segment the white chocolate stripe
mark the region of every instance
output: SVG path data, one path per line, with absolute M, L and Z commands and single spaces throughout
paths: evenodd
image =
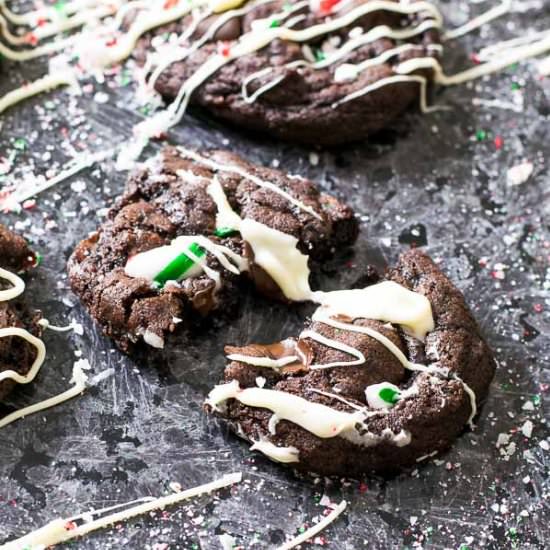
M 354 361 L 341 361 L 323 364 L 312 364 L 309 368 L 313 370 L 318 369 L 325 369 L 343 366 L 351 366 L 364 364 L 366 361 L 364 354 L 355 348 L 336 340 L 328 338 L 312 330 L 305 330 L 300 335 L 300 339 L 311 339 L 324 345 L 338 350 L 354 356 L 358 359 Z
M 248 264 L 246 260 L 225 246 L 216 244 L 211 241 L 207 238 L 203 236 L 192 236 L 191 238 L 213 255 L 225 269 L 234 274 L 238 275 L 248 269 Z M 204 258 L 191 258 L 195 261 L 204 262 Z M 174 242 L 177 246 L 178 239 L 177 237 Z M 234 263 L 232 263 L 226 258 L 230 258 Z
M 278 447 L 266 439 L 261 439 L 263 440 L 254 441 L 252 446 L 250 448 L 251 451 L 258 451 L 277 462 L 284 463 L 294 463 L 299 462 L 299 450 L 294 447 Z
M 325 529 L 329 525 L 338 518 L 338 516 L 346 509 L 347 503 L 344 499 L 326 516 L 318 522 L 296 537 L 277 548 L 277 550 L 290 550 L 304 543 Z
M 59 12 L 53 6 L 31 11 L 21 14 L 15 13 L 7 8 L 5 0 L 0 0 L 0 11 L 9 21 L 15 25 L 26 26 L 32 26 L 36 25 L 38 21 L 43 19 L 53 21 L 59 19 Z M 63 15 L 71 15 L 89 7 L 98 4 L 97 0 L 74 0 L 63 5 Z
M 0 328 L 0 338 L 13 337 L 13 336 L 21 338 L 25 340 L 35 348 L 37 353 L 36 357 L 29 371 L 25 376 L 13 370 L 7 370 L 0 372 L 0 382 L 7 380 L 12 380 L 19 384 L 27 384 L 33 381 L 40 369 L 45 359 L 46 353 L 46 349 L 44 343 L 39 339 L 26 330 L 18 327 Z
M 341 322 L 321 313 L 318 309 L 313 316 L 314 321 L 323 323 L 338 329 L 365 334 L 373 338 L 383 345 L 400 361 L 404 368 L 413 371 L 418 371 L 443 374 L 448 375 L 447 371 L 435 366 L 428 366 L 414 363 L 408 360 L 404 353 L 388 338 L 379 332 L 368 327 Z
M 382 334 L 370 328 L 357 325 L 353 325 L 339 322 L 329 317 L 324 317 L 316 312 L 313 317 L 313 320 L 344 330 L 366 334 L 375 339 L 387 348 L 401 363 L 407 370 L 440 374 L 446 377 L 450 376 L 460 382 L 469 398 L 471 406 L 471 412 L 467 422 L 473 429 L 473 419 L 477 413 L 477 399 L 474 391 L 459 377 L 453 373 L 449 373 L 447 369 L 442 368 L 435 365 L 423 365 L 411 362 L 406 357 L 394 343 Z
M 433 69 L 435 76 L 435 81 L 440 84 L 447 86 L 456 85 L 485 76 L 503 69 L 515 63 L 531 57 L 535 57 L 550 51 L 550 35 L 536 42 L 529 45 L 516 47 L 502 52 L 495 58 L 485 63 L 451 76 L 445 75 L 438 61 L 433 58 L 418 58 L 403 62 L 395 68 L 396 72 L 402 74 L 408 74 L 417 70 L 424 69 Z
M 389 38 L 395 40 L 402 40 L 416 36 L 425 32 L 431 29 L 436 29 L 441 26 L 434 20 L 426 20 L 415 27 L 404 29 L 394 29 L 384 25 L 376 27 L 364 34 L 356 38 L 350 39 L 334 52 L 327 56 L 325 60 L 312 64 L 316 68 L 324 68 L 334 63 L 353 51 L 365 45 L 373 42 L 382 38 Z M 423 44 L 410 44 L 410 46 L 423 47 Z M 387 51 L 382 53 L 383 56 Z M 379 56 L 373 59 L 378 59 Z
M 79 365 L 75 363 L 71 381 L 73 387 L 60 394 L 37 403 L 20 409 L 0 419 L 0 429 L 19 419 L 58 405 L 79 395 L 85 390 L 86 386 L 87 377 Z
M 15 61 L 22 62 L 51 54 L 68 48 L 77 42 L 77 40 L 80 38 L 76 35 L 64 39 L 51 42 L 42 46 L 31 49 L 17 51 L 9 48 L 0 41 L 0 54 L 10 60 Z
M 258 2 L 248 2 L 244 8 L 231 10 L 220 15 L 206 31 L 201 38 L 196 41 L 188 48 L 180 48 L 181 51 L 172 55 L 167 59 L 161 60 L 148 80 L 148 86 L 153 87 L 161 73 L 174 63 L 182 61 L 202 46 L 206 42 L 214 37 L 215 33 L 227 22 L 236 17 L 245 15 L 258 6 L 274 2 L 276 0 L 262 0 Z M 199 22 L 211 15 L 210 11 L 205 14 L 195 21 L 197 22 L 190 26 L 192 28 L 197 26 Z M 191 34 L 186 30 L 178 40 L 182 41 Z
M 49 74 L 33 82 L 18 88 L 0 97 L 0 114 L 14 105 L 26 99 L 38 94 L 49 91 L 57 87 L 67 85 L 71 86 L 76 90 L 80 89 L 74 73 L 70 70 L 66 70 Z
M 297 42 L 303 42 L 308 41 L 321 35 L 329 33 L 352 24 L 358 19 L 363 16 L 376 11 L 387 11 L 402 14 L 413 14 L 423 12 L 427 12 L 439 25 L 443 24 L 441 15 L 435 6 L 428 2 L 419 1 L 408 4 L 400 4 L 384 0 L 373 0 L 360 5 L 342 16 L 302 30 L 295 30 L 283 28 L 278 28 L 277 38 Z
M 356 424 L 361 423 L 364 418 L 363 412 L 349 413 L 336 410 L 321 404 L 311 402 L 298 396 L 284 392 L 260 388 L 250 388 L 240 389 L 238 381 L 233 382 L 215 387 L 208 396 L 207 403 L 215 409 L 229 399 L 235 399 L 247 406 L 270 409 L 280 420 L 288 420 L 321 438 L 331 438 L 339 435 L 346 431 L 353 430 Z
M 173 505 L 188 499 L 238 483 L 242 480 L 242 473 L 231 473 L 215 481 L 176 493 L 154 499 L 147 499 L 147 501 L 122 511 L 114 513 L 104 517 L 88 521 L 72 529 L 66 528 L 68 522 L 73 522 L 79 519 L 97 515 L 99 511 L 92 511 L 73 518 L 61 519 L 55 519 L 43 527 L 16 540 L 11 541 L 1 546 L 0 550 L 20 550 L 27 547 L 35 549 L 48 547 L 86 535 L 94 531 L 105 528 L 111 525 Z M 124 505 L 119 505 L 104 510 L 119 508 Z
M 0 279 L 6 280 L 14 286 L 5 290 L 0 290 L 0 302 L 4 301 L 8 301 L 14 299 L 23 293 L 25 289 L 25 283 L 20 277 L 13 273 L 2 268 L 0 268 Z
M 343 412 L 321 404 L 309 401 L 296 395 L 282 391 L 265 389 L 256 387 L 241 389 L 237 380 L 231 382 L 215 386 L 206 399 L 206 404 L 219 411 L 228 399 L 235 399 L 248 407 L 267 409 L 273 412 L 277 420 L 287 420 L 323 439 L 339 436 L 357 445 L 364 446 L 372 446 L 384 441 L 388 441 L 399 447 L 409 444 L 411 440 L 410 432 L 403 430 L 396 434 L 389 428 L 384 429 L 380 434 L 371 433 L 364 421 L 369 416 L 366 410 L 360 410 L 353 413 Z
M 36 357 L 28 372 L 24 376 L 12 369 L 0 372 L 0 382 L 7 380 L 12 380 L 17 383 L 22 384 L 30 383 L 37 375 L 45 359 L 46 353 L 46 349 L 44 343 L 39 339 L 26 330 L 18 327 L 7 327 L 5 328 L 0 328 L 0 338 L 17 337 L 24 339 L 36 349 Z M 0 268 L 0 278 L 9 281 L 13 286 L 8 289 L 0 291 L 0 301 L 8 301 L 16 298 L 24 292 L 25 288 L 25 283 L 21 278 L 7 270 Z M 0 427 L 4 424 L 0 420 Z
M 0 27 L 6 40 L 9 44 L 18 46 L 23 45 L 27 45 L 54 36 L 59 33 L 74 29 L 83 25 L 92 20 L 98 20 L 103 19 L 115 13 L 117 9 L 117 3 L 113 2 L 111 5 L 103 3 L 92 9 L 81 11 L 72 17 L 62 18 L 54 22 L 36 27 L 30 32 L 20 36 L 16 36 L 11 33 L 5 19 L 0 14 Z
M 184 5 L 166 9 L 150 9 L 145 12 L 140 12 L 128 31 L 120 36 L 115 44 L 109 47 L 101 43 L 101 37 L 93 37 L 84 33 L 78 33 L 67 38 L 49 43 L 42 46 L 27 50 L 16 51 L 4 46 L 0 41 L 0 54 L 13 61 L 25 61 L 67 49 L 76 44 L 86 48 L 93 47 L 94 61 L 89 69 L 102 68 L 120 62 L 129 57 L 137 42 L 142 35 L 148 31 L 179 19 L 190 12 L 191 4 L 182 3 Z M 86 56 L 81 55 L 80 63 L 86 66 Z M 77 48 L 77 54 L 81 54 Z M 98 62 L 100 66 L 95 66 Z M 91 40 L 93 44 L 89 45 Z
M 550 30 L 546 30 L 544 31 L 536 32 L 520 37 L 495 43 L 483 48 L 478 52 L 476 57 L 481 61 L 487 61 L 495 56 L 499 56 L 504 51 L 508 51 L 520 46 L 525 46 L 538 41 L 546 37 L 550 36 Z
M 332 107 L 335 108 L 345 103 L 353 100 L 389 85 L 410 82 L 415 82 L 419 84 L 421 88 L 420 101 L 421 112 L 426 113 L 441 109 L 441 107 L 429 107 L 427 101 L 427 79 L 419 75 L 410 76 L 404 75 L 395 75 L 377 81 L 348 95 L 332 104 Z
M 307 66 L 319 70 L 330 66 L 356 49 L 381 38 L 403 39 L 412 37 L 432 28 L 439 28 L 437 22 L 433 20 L 428 20 L 423 22 L 417 27 L 410 29 L 393 29 L 387 26 L 379 26 L 364 34 L 348 41 L 325 59 L 317 62 L 310 62 L 303 60 L 291 62 L 282 67 L 287 69 Z M 242 98 L 248 103 L 252 103 L 264 93 L 271 89 L 284 80 L 284 74 L 265 84 L 249 96 L 247 88 L 251 82 L 274 71 L 273 66 L 251 74 L 242 83 Z M 406 51 L 417 48 L 423 48 L 423 45 L 408 43 L 385 51 L 380 55 L 362 62 L 355 66 L 358 73 L 372 66 L 383 64 L 394 56 Z M 424 47 L 428 49 L 442 49 L 441 45 L 432 44 Z
M 298 208 L 310 214 L 321 221 L 323 217 L 313 209 L 291 195 L 276 185 L 269 181 L 264 180 L 248 172 L 237 166 L 222 164 L 200 155 L 192 151 L 179 146 L 178 149 L 183 156 L 192 160 L 215 171 L 236 174 L 254 183 L 259 186 L 270 190 L 282 196 Z M 216 193 L 215 201 L 218 195 Z
M 208 186 L 207 191 L 210 196 L 214 201 L 217 209 L 216 220 L 216 228 L 231 228 L 237 230 L 239 227 L 242 220 L 238 214 L 233 210 L 229 202 L 221 184 L 215 175 L 211 184 Z
M 118 63 L 128 58 L 134 49 L 137 42 L 142 35 L 153 29 L 180 19 L 190 12 L 192 4 L 187 2 L 181 2 L 173 8 L 163 9 L 159 5 L 157 10 L 152 9 L 140 12 L 128 31 L 120 36 L 117 40 L 116 45 L 110 47 L 104 46 L 102 51 L 103 57 L 94 52 L 94 58 L 100 60 L 99 66 L 89 68 L 101 68 Z
M 444 35 L 444 40 L 451 40 L 462 36 L 490 22 L 495 19 L 508 13 L 512 6 L 512 0 L 502 0 L 500 4 L 490 9 L 479 16 L 472 19 L 465 24 L 452 30 L 447 31 Z
M 277 370 L 300 360 L 298 356 L 287 356 L 275 359 L 268 357 L 250 356 L 237 353 L 226 355 L 226 358 L 232 361 L 236 361 L 254 366 L 271 368 Z

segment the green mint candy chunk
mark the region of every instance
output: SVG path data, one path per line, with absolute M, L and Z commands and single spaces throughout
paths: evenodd
M 395 390 L 392 388 L 387 387 L 380 390 L 379 395 L 380 398 L 387 403 L 394 404 L 399 400 L 399 392 Z
M 234 229 L 229 227 L 220 227 L 222 228 L 217 228 L 214 233 L 217 237 L 223 238 L 226 237 L 231 236 L 237 233 L 237 230 Z
M 183 275 L 192 268 L 195 263 L 195 261 L 184 252 L 183 252 L 173 259 L 155 278 L 154 282 L 162 288 L 167 281 L 180 279 Z M 187 249 L 195 256 L 199 258 L 205 255 L 206 251 L 196 243 L 192 243 Z

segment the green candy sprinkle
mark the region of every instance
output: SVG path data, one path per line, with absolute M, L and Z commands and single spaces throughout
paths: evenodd
M 314 55 L 316 62 L 320 62 L 325 60 L 326 58 L 326 57 L 325 53 L 321 50 L 320 49 L 316 49 L 314 53 Z
M 487 132 L 484 130 L 478 130 L 476 133 L 476 137 L 477 141 L 484 141 L 487 137 Z
M 18 138 L 14 140 L 13 144 L 14 148 L 20 151 L 24 151 L 27 147 L 27 141 L 23 138 Z
M 154 279 L 154 283 L 155 283 L 162 288 L 167 281 L 172 280 L 178 280 L 195 265 L 195 261 L 188 256 L 184 251 L 168 264 Z M 205 255 L 207 252 L 196 243 L 192 243 L 187 250 L 195 256 L 199 258 Z
M 220 227 L 215 230 L 214 234 L 218 237 L 222 238 L 234 235 L 234 234 L 238 233 L 238 231 L 232 228 L 228 227 Z
M 270 24 L 270 28 L 276 28 L 280 26 L 280 21 L 278 20 L 272 20 Z
M 34 267 L 37 267 L 41 265 L 43 260 L 43 256 L 39 252 L 35 252 L 34 254 L 35 260 Z
M 387 403 L 394 404 L 399 400 L 399 392 L 395 390 L 392 388 L 384 388 L 380 390 L 379 395 L 380 398 Z

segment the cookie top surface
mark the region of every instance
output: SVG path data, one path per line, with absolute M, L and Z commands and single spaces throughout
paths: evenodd
M 219 151 L 201 154 L 185 150 L 169 148 L 130 178 L 125 192 L 110 211 L 108 220 L 96 233 L 78 245 L 69 262 L 69 274 L 72 287 L 107 333 L 125 351 L 142 338 L 151 345 L 162 347 L 165 334 L 174 331 L 180 322 L 192 324 L 212 311 L 226 310 L 238 300 L 243 277 L 251 281 L 261 293 L 272 297 L 290 299 L 261 263 L 258 252 L 265 251 L 269 244 L 256 248 L 241 236 L 243 229 L 219 233 L 219 216 L 222 205 L 238 221 L 259 227 L 282 240 L 285 247 L 307 263 L 315 264 L 328 258 L 338 249 L 354 242 L 359 228 L 352 211 L 336 199 L 320 192 L 313 183 L 300 177 L 286 175 L 279 171 L 253 165 L 231 153 Z M 201 265 L 201 269 L 189 276 L 169 278 L 169 284 L 155 285 L 155 276 L 148 275 L 151 264 L 155 266 L 176 247 L 183 253 L 194 240 L 204 253 L 204 261 L 190 253 L 194 263 Z
M 11 270 L 18 272 L 24 271 L 31 267 L 36 261 L 36 255 L 29 247 L 24 238 L 12 232 L 4 225 L 0 224 L 0 268 Z
M 495 367 L 494 359 L 460 293 L 430 258 L 420 251 L 414 250 L 401 256 L 395 268 L 388 271 L 384 280 L 357 292 L 380 292 L 380 304 L 374 310 L 375 294 L 366 294 L 370 318 L 342 315 L 336 307 L 324 314 L 322 304 L 299 337 L 273 345 L 230 346 L 226 350 L 229 361 L 223 382 L 210 393 L 207 406 L 225 417 L 239 434 L 253 443 L 253 448 L 280 462 L 289 462 L 298 469 L 329 475 L 358 475 L 368 472 L 393 472 L 449 447 L 476 413 L 478 402 L 485 398 Z M 353 311 L 348 303 L 340 311 Z
M 161 28 L 139 42 L 134 55 L 152 69 L 149 81 L 162 96 L 173 99 L 180 96 L 176 103 L 184 107 L 189 101 L 240 127 L 262 131 L 286 140 L 329 145 L 358 140 L 381 129 L 418 99 L 430 77 L 430 72 L 413 69 L 402 74 L 398 67 L 407 60 L 437 57 L 441 51 L 439 40 L 440 17 L 436 9 L 428 2 L 405 4 L 391 0 L 318 0 L 295 2 L 258 0 L 246 2 L 220 2 L 219 13 L 212 13 L 209 7 L 200 7 L 176 24 Z

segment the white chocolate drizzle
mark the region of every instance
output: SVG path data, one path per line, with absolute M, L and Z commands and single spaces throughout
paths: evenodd
M 106 528 L 111 525 L 170 506 L 177 504 L 188 499 L 239 483 L 242 479 L 241 472 L 223 475 L 220 479 L 203 485 L 162 497 L 142 499 L 128 503 L 85 513 L 78 516 L 64 519 L 60 518 L 52 521 L 43 527 L 18 539 L 9 542 L 0 546 L 0 550 L 20 550 L 27 547 L 35 549 L 48 547 L 81 537 L 98 530 Z M 134 505 L 127 509 L 112 513 L 96 519 L 90 519 L 104 512 L 115 510 L 127 505 Z
M 87 376 L 83 371 L 78 362 L 74 364 L 71 382 L 73 386 L 67 390 L 57 395 L 32 405 L 20 409 L 0 419 L 0 429 L 19 419 L 56 406 L 81 394 L 86 388 Z
M 16 298 L 24 292 L 25 288 L 25 283 L 20 277 L 13 273 L 0 267 L 0 280 L 3 279 L 8 281 L 13 286 L 4 290 L 0 290 L 0 301 L 9 301 Z
M 299 356 L 287 356 L 275 359 L 267 357 L 260 357 L 252 356 L 236 353 L 226 355 L 227 359 L 255 366 L 271 368 L 277 370 L 282 368 L 299 360 Z
M 49 91 L 60 86 L 68 85 L 78 90 L 79 86 L 73 71 L 69 70 L 49 74 L 33 82 L 20 87 L 0 97 L 0 114 L 14 105 L 26 99 L 38 94 Z
M 363 365 L 366 361 L 364 354 L 355 348 L 344 343 L 333 339 L 330 339 L 312 330 L 305 330 L 300 335 L 300 339 L 311 339 L 320 343 L 327 347 L 333 348 L 356 357 L 356 361 L 341 361 L 329 363 L 310 365 L 309 369 L 326 369 L 341 366 Z
M 421 341 L 425 339 L 426 334 L 434 329 L 434 323 L 430 301 L 424 295 L 410 290 L 392 281 L 385 281 L 362 289 L 344 290 L 315 294 L 321 306 L 316 315 L 333 317 L 343 315 L 352 319 L 362 318 L 382 321 L 401 325 L 405 331 Z
M 284 463 L 294 463 L 299 462 L 299 450 L 292 446 L 286 447 L 279 447 L 265 439 L 254 441 L 252 446 L 250 448 L 251 451 L 257 450 L 271 459 L 277 462 Z
M 259 222 L 247 218 L 242 221 L 239 227 L 242 237 L 252 248 L 254 255 L 254 263 L 263 268 L 277 284 L 285 296 L 292 301 L 306 301 L 311 299 L 311 290 L 309 284 L 309 274 L 308 257 L 298 250 L 298 239 L 285 233 L 269 227 Z
M 277 550 L 290 550 L 304 543 L 322 531 L 339 517 L 341 513 L 347 508 L 347 502 L 343 500 L 326 516 L 317 523 L 309 528 L 305 531 L 291 540 L 278 547 Z
M 209 393 L 207 403 L 215 409 L 219 410 L 220 405 L 229 399 L 236 399 L 244 405 L 269 409 L 281 420 L 288 420 L 300 426 L 320 438 L 330 438 L 339 435 L 343 432 L 353 430 L 356 424 L 361 423 L 363 419 L 363 413 L 348 413 L 336 410 L 321 404 L 308 401 L 301 397 L 281 391 L 258 388 L 249 388 L 241 389 L 237 381 L 233 381 L 229 383 L 217 386 Z
M 241 219 L 233 210 L 230 205 L 219 181 L 215 178 L 208 188 L 208 192 L 216 204 L 217 209 L 216 226 L 220 228 L 228 226 L 240 232 L 242 237 L 250 246 L 254 254 L 254 263 L 263 268 L 277 284 L 287 298 L 294 301 L 306 301 L 311 299 L 312 294 L 309 284 L 309 274 L 308 257 L 300 252 L 297 247 L 299 241 L 294 237 L 251 219 Z M 298 202 L 303 209 L 310 208 L 301 203 L 279 188 L 271 184 L 276 189 L 294 204 Z M 239 175 L 246 177 L 259 185 L 254 176 L 240 170 Z M 184 152 L 184 156 L 191 153 L 194 158 L 203 158 L 193 152 Z M 323 219 L 314 210 L 310 209 L 317 217 Z M 235 171 L 239 167 L 233 167 L 228 171 Z M 216 167 L 221 165 L 215 163 Z
M 18 327 L 7 327 L 5 328 L 0 328 L 0 338 L 15 337 L 22 338 L 34 347 L 36 351 L 36 357 L 28 372 L 24 376 L 12 369 L 0 372 L 0 382 L 7 380 L 11 380 L 19 384 L 28 384 L 34 380 L 44 362 L 46 354 L 46 349 L 44 343 L 39 339 L 26 330 Z M 23 280 L 15 274 L 0 267 L 0 279 L 6 280 L 14 286 L 0 292 L 0 301 L 8 301 L 16 298 L 24 292 L 25 288 L 25 284 Z
M 46 358 L 46 348 L 44 342 L 25 329 L 17 327 L 0 328 L 0 338 L 15 337 L 21 338 L 33 346 L 36 351 L 36 356 L 28 372 L 23 375 L 12 369 L 0 371 L 0 383 L 9 380 L 19 384 L 28 384 L 36 378 Z M 0 429 L 19 419 L 55 406 L 80 394 L 85 388 L 87 377 L 78 362 L 74 364 L 71 382 L 73 387 L 58 395 L 29 406 L 17 410 L 12 413 L 0 418 Z M 9 289 L 0 291 L 0 301 L 9 301 L 21 295 L 25 289 L 25 283 L 21 278 L 7 270 L 0 268 L 0 278 L 9 281 L 13 286 Z
M 217 172 L 232 174 L 236 174 L 247 180 L 251 181 L 259 187 L 265 188 L 280 195 L 302 211 L 306 212 L 319 220 L 323 220 L 322 216 L 314 209 L 288 193 L 270 181 L 264 180 L 250 173 L 238 166 L 223 164 L 210 159 L 190 150 L 178 146 L 178 150 L 184 158 L 189 158 L 195 162 Z M 225 194 L 218 181 L 214 180 L 212 185 L 209 188 L 209 192 L 216 203 L 219 210 L 225 212 L 229 204 L 225 206 L 219 200 L 221 193 Z M 222 191 L 211 192 L 216 185 L 216 181 Z
M 291 422 L 320 438 L 325 439 L 339 436 L 348 440 L 357 445 L 368 447 L 386 441 L 398 446 L 408 445 L 411 439 L 410 433 L 403 430 L 396 434 L 389 429 L 384 429 L 380 435 L 370 432 L 364 422 L 368 415 L 365 410 L 360 409 L 352 413 L 340 411 L 319 403 L 312 402 L 293 394 L 282 391 L 266 389 L 255 387 L 241 389 L 237 380 L 228 383 L 215 386 L 208 396 L 206 403 L 214 409 L 220 411 L 227 400 L 234 399 L 247 406 L 255 408 L 263 408 L 272 411 L 279 421 L 286 420 Z
M 502 0 L 500 4 L 490 9 L 486 12 L 472 19 L 465 24 L 461 26 L 448 31 L 444 35 L 444 40 L 451 40 L 462 36 L 490 22 L 495 19 L 508 13 L 512 6 L 512 0 Z
M 396 344 L 380 332 L 371 328 L 339 320 L 337 316 L 343 316 L 351 320 L 363 318 L 388 322 L 399 325 L 407 332 L 416 338 L 423 341 L 427 333 L 435 328 L 430 301 L 425 296 L 407 289 L 392 281 L 386 281 L 363 289 L 328 292 L 312 292 L 312 299 L 321 304 L 312 316 L 312 320 L 340 330 L 364 334 L 376 340 L 392 353 L 407 370 L 454 378 L 461 383 L 470 402 L 471 408 L 468 424 L 473 428 L 473 419 L 477 412 L 476 394 L 461 378 L 436 364 L 425 365 L 411 362 Z M 306 330 L 300 335 L 301 339 L 307 338 L 312 339 L 324 345 L 356 357 L 353 361 L 339 361 L 326 364 L 314 364 L 308 367 L 312 370 L 365 364 L 366 359 L 363 353 L 354 347 L 337 340 L 329 338 L 312 330 Z M 277 367 L 276 360 L 265 361 L 264 357 L 241 356 L 233 355 L 232 359 L 241 361 L 249 365 Z M 406 398 L 417 394 L 418 388 L 414 385 L 400 393 L 401 397 Z

